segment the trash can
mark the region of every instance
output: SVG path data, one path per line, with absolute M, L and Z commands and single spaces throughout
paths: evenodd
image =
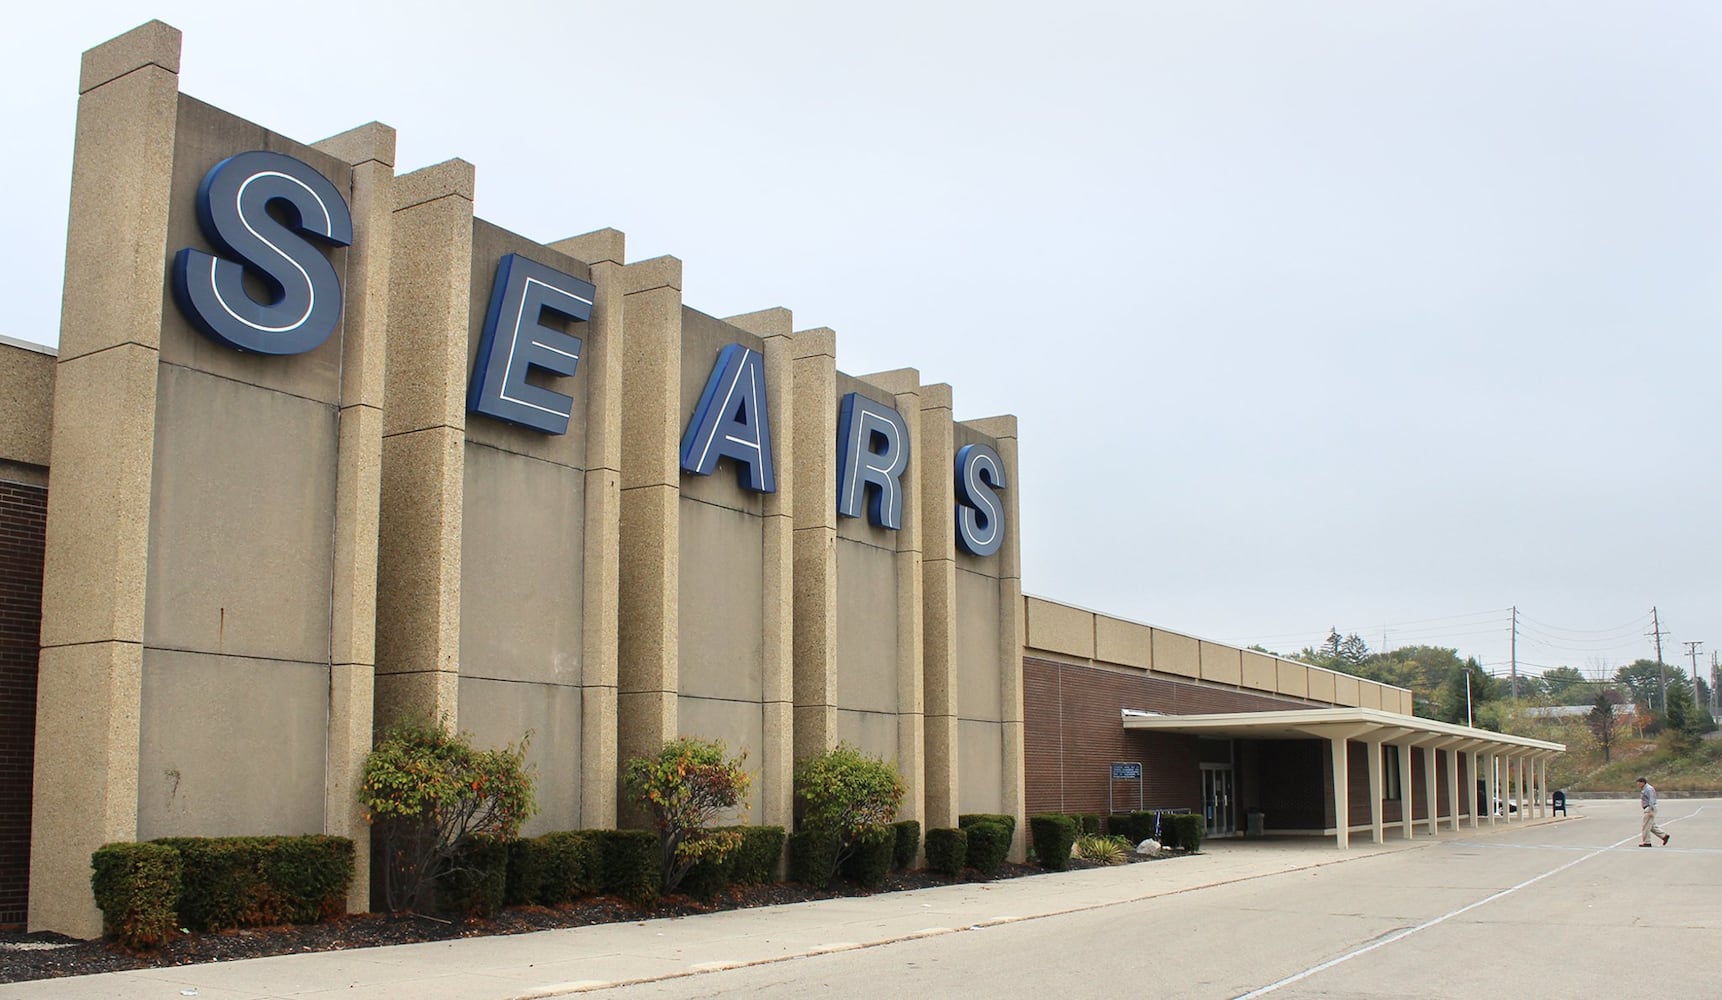
M 1264 836 L 1265 814 L 1262 810 L 1256 809 L 1247 810 L 1246 818 L 1247 820 L 1246 837 L 1257 838 Z

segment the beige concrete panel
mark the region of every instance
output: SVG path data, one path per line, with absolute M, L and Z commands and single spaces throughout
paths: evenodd
M 958 720 L 952 715 L 928 714 L 925 720 L 926 771 L 923 820 L 924 829 L 952 828 L 956 826 L 958 814 L 959 764 Z
M 1026 606 L 1027 645 L 1030 649 L 1086 658 L 1095 657 L 1095 614 L 1086 610 L 1036 597 L 1027 597 Z
M 787 460 L 786 444 L 794 440 L 793 378 L 790 341 L 787 334 L 769 336 L 764 342 L 767 383 L 767 404 L 772 413 L 779 491 L 764 499 L 763 556 L 763 611 L 764 741 L 760 755 L 762 785 L 756 794 L 761 809 L 759 822 L 791 828 L 793 821 L 794 730 L 793 726 L 795 601 L 793 496 L 794 492 L 793 462 Z M 786 328 L 791 323 L 787 310 L 773 310 Z M 769 330 L 771 325 L 762 318 L 759 322 Z
M 681 416 L 678 409 L 682 362 L 680 342 L 683 310 L 680 283 L 680 263 L 669 257 L 628 265 L 623 274 L 624 287 L 630 288 L 624 303 L 624 368 L 626 375 L 621 418 L 622 486 L 625 491 L 645 486 L 678 486 Z
M 727 508 L 685 498 L 681 500 L 679 599 L 679 689 L 683 697 L 701 697 L 753 702 L 764 701 L 764 527 L 761 519 Z
M 620 265 L 626 262 L 625 250 L 626 240 L 624 232 L 611 228 L 606 228 L 551 243 L 551 248 L 588 264 L 609 263 Z
M 1274 691 L 1279 694 L 1302 698 L 1309 698 L 1309 668 L 1304 664 L 1277 658 L 1273 660 L 1276 675 Z
M 1008 812 L 1002 792 L 1004 785 L 1004 728 L 1001 724 L 966 720 L 959 721 L 959 758 L 962 777 L 958 805 L 959 814 Z
M 33 349 L 0 342 L 0 415 L 0 460 L 47 467 L 50 461 L 51 427 L 56 361 L 55 354 L 48 348 Z
M 64 362 L 126 343 L 157 350 L 163 309 L 178 91 L 178 32 L 157 21 L 85 53 L 75 141 L 58 357 Z
M 329 654 L 337 437 L 336 412 L 332 406 L 191 370 L 163 365 L 159 383 L 144 642 L 150 647 L 326 664 Z
M 461 579 L 460 670 L 462 675 L 501 680 L 577 686 L 583 681 L 582 650 L 584 472 L 538 461 L 469 442 L 466 447 L 464 503 L 473 516 L 464 518 L 461 542 Z
M 896 758 L 899 718 L 896 714 L 861 711 L 839 708 L 836 713 L 837 742 L 852 745 L 871 756 L 877 757 L 894 768 L 899 767 Z
M 1341 673 L 1334 673 L 1334 703 L 1341 706 L 1358 707 L 1360 703 L 1359 681 L 1356 677 Z
M 1239 685 L 1242 678 L 1241 651 L 1235 648 L 1202 640 L 1199 649 L 1202 679 L 1220 684 Z
M 1359 707 L 1377 710 L 1383 708 L 1382 699 L 1383 689 L 1379 684 L 1362 679 L 1358 684 Z
M 614 469 L 598 469 L 585 473 L 585 576 L 582 599 L 583 675 L 584 694 L 582 816 L 594 828 L 609 828 L 615 824 L 616 797 L 616 691 L 618 682 L 620 474 Z
M 286 138 L 191 97 L 180 98 L 166 244 L 170 252 L 186 247 L 219 254 L 198 223 L 196 209 L 198 189 L 211 168 L 231 155 L 260 148 L 293 156 L 317 170 L 350 200 L 354 190 L 353 166 L 340 158 Z M 240 351 L 218 342 L 196 329 L 164 290 L 159 314 L 161 361 L 335 405 L 341 401 L 346 332 L 355 315 L 344 307 L 337 328 L 322 344 L 305 353 L 281 356 Z M 355 286 L 350 266 L 353 255 L 348 248 L 328 248 L 324 252 L 345 290 Z M 258 283 L 250 293 L 261 302 L 271 293 Z M 354 216 L 355 234 L 366 220 Z M 363 299 L 363 283 L 354 291 Z M 364 233 L 367 244 L 376 234 Z
M 800 760 L 836 746 L 839 739 L 837 710 L 833 704 L 820 704 L 804 705 L 797 702 L 793 711 L 794 758 Z
M 793 315 L 791 310 L 781 307 L 774 307 L 762 310 L 725 318 L 724 322 L 762 338 L 779 337 L 790 337 L 793 332 Z
M 763 730 L 761 751 L 759 755 L 760 785 L 755 791 L 754 800 L 758 805 L 756 823 L 781 826 L 788 830 L 793 824 L 794 706 L 788 701 L 769 702 L 762 706 Z
M 393 225 L 395 130 L 374 121 L 316 143 L 313 147 L 354 165 L 349 206 L 354 219 L 356 242 L 347 254 L 347 271 L 344 289 L 344 325 L 341 398 L 343 405 L 383 406 Z
M 795 619 L 794 624 L 794 701 L 797 706 L 828 705 L 835 703 L 836 694 L 834 689 L 838 636 L 838 586 L 836 570 L 836 540 L 834 531 L 820 528 L 798 529 L 794 533 Z
M 377 670 L 379 674 L 433 671 L 457 674 L 459 667 L 462 496 L 465 458 L 462 436 L 458 430 L 440 427 L 384 438 L 379 539 L 379 589 L 377 601 Z M 418 706 L 418 713 L 453 712 L 454 702 Z M 421 694 L 444 688 L 421 689 Z
M 1156 628 L 1153 632 L 1153 664 L 1156 672 L 1192 677 L 1200 677 L 1200 658 L 1199 641 L 1194 638 Z
M 923 640 L 925 644 L 923 710 L 928 715 L 955 716 L 958 696 L 957 653 L 959 646 L 959 603 L 957 589 L 957 573 L 954 560 L 929 560 L 923 564 L 925 617 L 923 629 Z
M 680 736 L 721 740 L 731 756 L 746 753 L 742 767 L 750 776 L 750 786 L 744 809 L 736 810 L 733 822 L 756 824 L 766 822 L 761 816 L 764 811 L 762 792 L 765 786 L 761 750 L 765 740 L 762 708 L 760 704 L 684 696 L 679 705 Z
M 676 568 L 679 561 L 679 497 L 674 487 L 658 486 L 623 490 L 621 494 L 621 560 L 619 568 L 620 608 L 618 683 L 621 691 L 675 691 L 679 688 L 677 654 L 679 611 Z
M 368 664 L 335 664 L 330 669 L 330 693 L 324 816 L 324 833 L 349 838 L 354 842 L 356 858 L 355 871 L 369 871 L 370 836 L 364 808 L 359 803 L 358 795 L 362 782 L 364 762 L 373 745 L 374 673 Z M 370 911 L 369 879 L 355 878 L 349 888 L 347 906 L 349 913 Z
M 51 477 L 45 540 L 41 640 L 43 647 L 114 640 L 142 643 L 157 386 L 156 351 L 130 345 L 59 363 L 56 369 Z
M 90 854 L 106 842 L 137 839 L 139 708 L 142 648 L 134 643 L 94 642 L 72 646 L 44 648 L 40 651 L 31 821 L 29 929 L 54 931 L 81 938 L 100 937 L 101 920 L 90 891 Z
M 1307 696 L 1310 700 L 1327 704 L 1336 704 L 1335 684 L 1336 676 L 1333 672 L 1321 668 L 1309 667 L 1307 671 Z
M 524 738 L 527 742 L 526 763 L 534 778 L 538 812 L 523 826 L 522 836 L 587 827 L 581 812 L 583 768 L 580 758 L 582 743 L 582 692 L 578 687 L 541 683 L 517 683 L 464 675 L 459 678 L 458 729 L 472 738 L 474 746 L 485 750 L 519 745 Z
M 320 834 L 325 826 L 326 757 L 330 675 L 327 665 L 145 648 L 141 691 L 137 825 L 139 841 L 175 835 L 205 836 Z
M 791 339 L 795 420 L 792 442 L 791 474 L 796 485 L 793 513 L 798 531 L 817 527 L 835 529 L 838 519 L 835 510 L 836 483 L 837 383 L 835 364 L 835 333 L 827 328 L 797 332 Z
M 957 617 L 956 659 L 957 714 L 965 720 L 1001 721 L 1005 718 L 1004 699 L 1005 670 L 1000 661 L 999 626 L 1002 607 L 998 580 L 961 569 L 956 576 Z
M 453 720 L 457 709 L 459 674 L 447 671 L 414 671 L 399 673 L 376 673 L 374 677 L 373 727 L 379 733 L 395 723 L 405 721 L 428 723 Z
M 893 554 L 840 539 L 837 548 L 838 594 L 836 702 L 840 709 L 893 713 L 900 711 L 897 669 L 899 652 L 898 643 L 897 573 Z M 886 751 L 894 759 L 898 752 L 894 742 Z
M 1152 668 L 1152 630 L 1149 626 L 1101 615 L 1095 615 L 1096 658 L 1103 662 L 1135 667 L 1146 670 Z
M 793 347 L 789 336 L 767 336 L 762 342 L 767 378 L 766 398 L 772 421 L 775 466 L 777 475 L 777 492 L 763 498 L 763 511 L 768 516 L 782 516 L 786 523 L 783 530 L 792 529 L 796 486 L 794 458 L 790 450 L 795 440 L 795 404 Z
M 1246 650 L 1241 652 L 1242 668 L 1241 686 L 1248 688 L 1270 692 L 1274 690 L 1277 680 L 1273 657 Z
M 953 402 L 951 386 L 939 383 L 921 387 L 920 400 L 921 408 L 919 434 L 915 441 L 919 461 L 921 500 L 925 516 L 922 523 L 922 547 L 927 559 L 955 559 L 957 550 L 954 525 L 955 491 L 953 473 L 956 445 L 953 438 Z
M 464 428 L 473 238 L 473 166 L 463 161 L 453 160 L 395 178 L 395 210 L 392 227 L 386 368 L 385 434 L 391 435 L 438 426 Z
M 617 754 L 619 768 L 624 767 L 629 759 L 655 754 L 669 741 L 680 735 L 678 695 L 672 691 L 622 691 L 617 694 L 617 717 L 618 721 Z M 636 823 L 645 817 L 638 810 L 623 803 L 618 803 L 618 816 L 623 822 Z
M 1415 705 L 1413 692 L 1409 690 L 1401 689 L 1397 692 L 1398 698 L 1398 707 L 1397 711 L 1401 714 L 1411 716 L 1415 714 Z
M 604 260 L 590 266 L 590 279 L 597 288 L 591 319 L 586 324 L 582 366 L 586 369 L 588 401 L 584 409 L 587 450 L 584 466 L 588 469 L 606 469 L 620 472 L 621 462 L 623 384 L 625 287 L 624 267 L 618 262 Z M 578 239 L 557 246 L 578 244 Z
M 835 334 L 827 328 L 796 332 L 790 339 L 793 429 L 777 440 L 791 443 L 789 460 L 780 463 L 780 473 L 787 471 L 794 485 L 790 508 L 793 518 L 793 654 L 794 750 L 797 760 L 835 746 L 838 739 L 836 704 L 839 596 L 835 496 L 836 469 Z

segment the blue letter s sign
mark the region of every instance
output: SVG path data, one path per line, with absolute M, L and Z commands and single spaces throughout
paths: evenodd
M 274 355 L 306 353 L 324 343 L 339 323 L 343 297 L 338 274 L 320 249 L 305 236 L 333 246 L 350 246 L 354 239 L 351 213 L 342 195 L 326 177 L 299 159 L 273 152 L 251 151 L 226 158 L 210 170 L 199 186 L 196 208 L 201 229 L 220 257 L 189 248 L 179 250 L 173 265 L 173 292 L 182 311 L 203 334 L 236 349 Z M 246 269 L 265 281 L 270 301 L 256 302 L 243 286 Z M 271 203 L 284 206 L 285 224 L 267 210 Z
M 958 450 L 955 462 L 955 484 L 957 503 L 957 541 L 964 551 L 977 556 L 991 556 L 1000 549 L 1004 533 L 1003 507 L 997 491 L 1006 487 L 1002 460 L 996 450 L 986 444 L 970 444 Z
M 528 370 L 535 368 L 566 377 L 575 374 L 583 340 L 544 324 L 545 311 L 579 321 L 590 320 L 596 290 L 593 284 L 516 254 L 507 254 L 499 261 L 469 389 L 468 411 L 480 413 L 553 435 L 566 434 L 573 408 L 572 397 L 526 382 Z

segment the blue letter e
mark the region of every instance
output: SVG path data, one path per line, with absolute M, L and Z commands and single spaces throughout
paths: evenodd
M 543 314 L 548 311 L 580 322 L 590 319 L 595 293 L 595 285 L 515 254 L 507 254 L 499 262 L 469 390 L 468 409 L 552 435 L 566 434 L 573 406 L 571 397 L 527 382 L 528 369 L 537 368 L 563 377 L 575 374 L 582 340 L 543 323 Z

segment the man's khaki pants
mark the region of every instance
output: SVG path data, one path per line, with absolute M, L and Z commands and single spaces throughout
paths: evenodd
M 1656 809 L 1646 807 L 1643 811 L 1642 820 L 1641 844 L 1647 845 L 1651 843 L 1651 837 L 1655 836 L 1659 838 L 1666 837 L 1666 833 L 1656 824 Z

